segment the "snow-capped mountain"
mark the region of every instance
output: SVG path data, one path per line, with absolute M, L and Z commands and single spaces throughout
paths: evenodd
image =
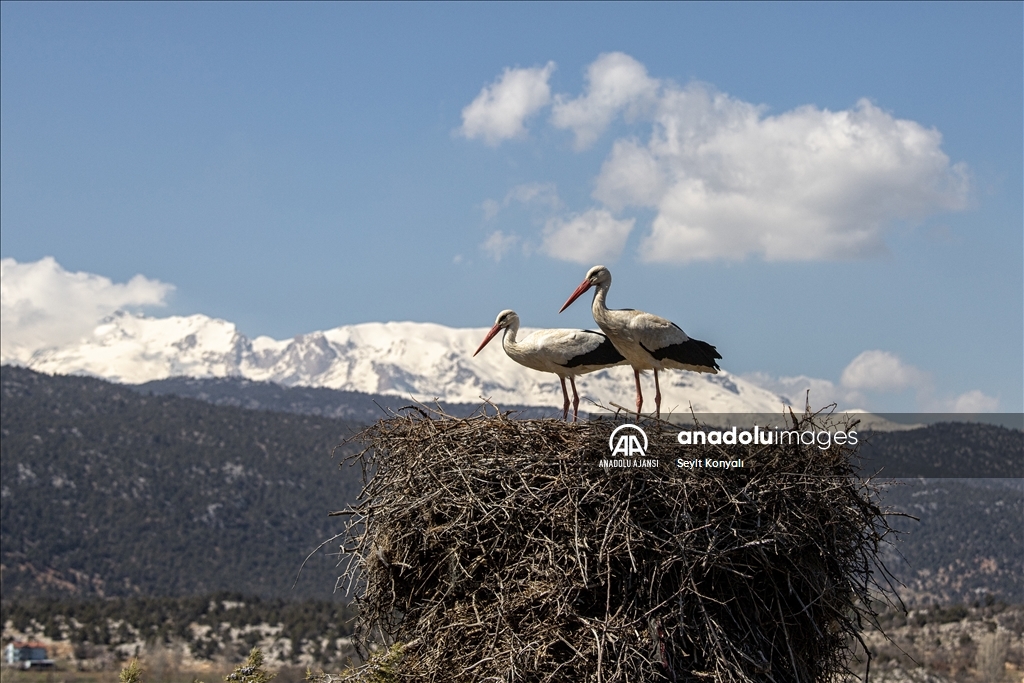
M 498 343 L 491 344 L 476 357 L 471 355 L 485 334 L 486 328 L 456 329 L 429 323 L 396 322 L 349 325 L 279 341 L 268 337 L 246 338 L 229 322 L 200 315 L 160 318 L 118 313 L 106 319 L 79 343 L 34 352 L 29 358 L 0 358 L 50 374 L 85 374 L 131 385 L 175 376 L 204 377 L 238 376 L 257 381 L 271 381 L 287 386 L 312 386 L 370 393 L 410 396 L 419 400 L 439 399 L 451 402 L 479 402 L 482 397 L 501 404 L 562 406 L 558 377 L 527 369 L 508 359 Z M 662 374 L 663 409 L 703 412 L 779 413 L 785 399 L 725 371 L 713 376 L 671 370 Z M 632 372 L 628 367 L 617 367 L 580 377 L 577 382 L 581 396 L 608 405 L 632 406 L 634 400 Z M 653 408 L 653 381 L 644 383 Z

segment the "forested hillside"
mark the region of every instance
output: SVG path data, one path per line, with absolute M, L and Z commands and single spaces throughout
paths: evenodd
M 90 378 L 44 375 L 16 367 L 3 367 L 0 409 L 0 521 L 3 598 L 31 595 L 197 595 L 222 590 L 267 597 L 330 598 L 336 573 L 333 543 L 308 562 L 294 590 L 290 588 L 304 556 L 341 529 L 343 519 L 326 515 L 355 501 L 361 472 L 339 466 L 341 451 L 332 458 L 330 451 L 358 428 L 357 423 L 308 414 L 348 405 L 364 424 L 381 412 L 369 395 L 354 395 L 362 404 L 338 402 L 340 392 L 249 383 L 171 380 L 164 387 L 192 391 L 205 401 L 147 392 Z M 946 424 L 905 432 L 876 433 L 869 438 L 868 470 L 902 475 L 943 471 L 976 475 L 973 479 L 908 479 L 886 492 L 883 503 L 920 519 L 896 521 L 904 533 L 888 556 L 890 567 L 907 587 L 907 594 L 926 601 L 971 602 L 990 594 L 1010 602 L 1024 602 L 1024 491 L 1021 476 L 1023 433 L 992 425 Z M 251 410 L 211 401 L 270 410 Z M 979 473 L 1004 477 L 981 479 Z
M 929 477 L 934 478 L 997 479 L 1024 478 L 1024 431 L 991 424 L 943 421 L 921 428 L 902 431 L 864 432 L 859 452 L 865 474 L 876 474 L 883 477 L 908 478 Z
M 884 477 L 902 477 L 897 483 L 888 487 L 882 501 L 894 511 L 914 517 L 894 517 L 893 526 L 901 531 L 896 545 L 885 550 L 886 563 L 903 585 L 904 598 L 914 604 L 969 602 L 991 595 L 1012 602 L 1024 602 L 1024 478 L 1024 432 L 994 425 L 946 422 L 914 430 L 869 434 L 861 450 L 867 474 L 877 472 Z
M 0 508 L 2 587 L 4 599 L 26 594 L 181 595 L 227 590 L 255 595 L 331 598 L 336 560 L 322 552 L 308 563 L 293 591 L 292 584 L 306 555 L 340 530 L 341 521 L 326 514 L 353 500 L 358 492 L 358 472 L 339 468 L 340 455 L 332 456 L 332 449 L 353 433 L 355 425 L 336 419 L 224 407 L 172 396 L 142 396 L 121 386 L 89 378 L 43 375 L 16 367 L 1 368 Z
M 919 479 L 904 481 L 890 488 L 882 499 L 890 509 L 915 517 L 898 517 L 893 520 L 893 526 L 901 531 L 896 545 L 886 548 L 883 554 L 888 567 L 903 585 L 901 595 L 911 605 L 948 604 L 958 602 L 971 603 L 990 595 L 1014 604 L 1024 602 L 1024 491 L 1021 480 Z
M 173 377 L 127 387 L 143 394 L 174 395 L 202 400 L 215 404 L 261 410 L 268 410 L 340 418 L 360 422 L 371 422 L 386 416 L 388 410 L 397 410 L 413 403 L 411 399 L 393 395 L 370 394 L 319 387 L 292 386 L 287 387 L 269 382 L 254 381 L 239 377 L 207 378 Z M 501 410 L 514 410 L 519 418 L 542 418 L 560 415 L 560 408 L 519 406 L 502 404 Z M 448 415 L 466 416 L 478 410 L 483 402 L 474 403 L 438 403 Z

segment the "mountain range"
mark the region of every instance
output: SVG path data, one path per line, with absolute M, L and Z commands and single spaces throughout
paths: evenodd
M 369 420 L 381 416 L 379 396 L 339 397 L 332 390 L 287 389 L 271 384 L 209 379 L 132 389 L 93 378 L 40 374 L 21 367 L 0 367 L 0 593 L 4 599 L 42 595 L 192 595 L 224 590 L 269 597 L 331 597 L 338 571 L 337 545 L 330 543 L 297 573 L 308 553 L 343 529 L 345 518 L 326 515 L 355 503 L 361 486 L 362 469 L 339 464 L 362 446 L 345 442 Z M 871 471 L 886 463 L 889 469 L 955 460 L 987 466 L 989 478 L 911 478 L 885 484 L 879 500 L 900 532 L 884 555 L 907 601 L 972 601 L 990 594 L 1015 602 L 1024 601 L 1024 492 L 1020 470 L 1024 448 L 1024 432 L 994 425 L 949 423 L 873 434 L 861 443 Z M 193 390 L 195 399 L 172 395 Z M 329 416 L 337 409 L 346 419 Z
M 4 365 L 0 370 L 0 589 L 3 598 L 34 595 L 182 595 L 231 590 L 262 596 L 330 599 L 338 572 L 336 543 L 302 563 L 321 543 L 343 530 L 344 520 L 327 514 L 355 502 L 361 483 L 359 468 L 339 467 L 343 458 L 360 448 L 345 442 L 361 427 L 354 423 L 334 418 L 222 406 L 175 396 L 143 395 L 124 386 L 86 377 L 52 376 Z
M 230 322 L 201 315 L 156 318 L 119 312 L 103 320 L 89 335 L 72 344 L 38 350 L 27 356 L 2 358 L 0 362 L 19 365 L 50 374 L 91 376 L 125 384 L 140 384 L 174 377 L 215 378 L 231 377 L 276 383 L 288 387 L 319 387 L 371 394 L 393 395 L 424 401 L 440 400 L 452 403 L 476 403 L 486 398 L 500 405 L 561 406 L 562 398 L 557 376 L 527 369 L 510 360 L 495 343 L 473 358 L 473 353 L 486 332 L 485 328 L 456 329 L 429 323 L 400 322 L 355 324 L 302 335 L 285 341 L 264 336 L 248 339 Z M 789 400 L 726 371 L 711 376 L 679 371 L 662 374 L 663 405 L 668 411 L 718 413 L 778 413 Z M 634 388 L 631 370 L 624 366 L 595 372 L 577 380 L 585 411 L 589 400 L 604 404 L 634 405 Z M 649 399 L 653 399 L 653 382 L 648 382 Z M 794 397 L 801 405 L 804 397 Z

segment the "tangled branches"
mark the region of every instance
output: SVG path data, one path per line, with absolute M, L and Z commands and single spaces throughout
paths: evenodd
M 399 680 L 450 681 L 593 681 L 602 683 L 652 681 L 828 681 L 845 672 L 849 648 L 871 610 L 869 600 L 878 578 L 877 551 L 889 528 L 868 484 L 855 476 L 849 447 L 784 445 L 681 446 L 663 423 L 644 424 L 651 442 L 646 456 L 660 460 L 655 468 L 602 468 L 613 420 L 569 424 L 552 420 L 513 420 L 501 415 L 458 419 L 418 410 L 379 421 L 360 436 L 368 446 L 359 456 L 366 483 L 349 525 L 344 548 L 350 562 L 341 580 L 357 597 L 363 646 L 374 640 L 402 657 L 388 659 Z M 744 460 L 743 468 L 678 469 L 677 457 Z M 827 429 L 829 418 L 809 414 L 793 421 L 801 428 Z

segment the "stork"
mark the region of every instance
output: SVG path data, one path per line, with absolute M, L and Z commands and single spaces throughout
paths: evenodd
M 516 339 L 520 324 L 520 317 L 512 310 L 503 310 L 498 316 L 494 324 L 472 356 L 476 356 L 503 328 L 502 347 L 511 359 L 528 368 L 558 375 L 563 393 L 563 419 L 567 419 L 570 401 L 566 387 L 566 377 L 571 383 L 573 395 L 573 420 L 577 420 L 579 400 L 574 377 L 615 365 L 624 364 L 626 360 L 604 334 L 587 330 L 563 329 L 550 329 L 533 332 L 520 341 Z
M 599 264 L 588 271 L 585 278 L 560 309 L 560 314 L 591 287 L 596 287 L 592 307 L 593 318 L 615 347 L 633 368 L 636 388 L 636 407 L 639 419 L 643 403 L 640 378 L 641 370 L 653 370 L 656 389 L 655 400 L 657 417 L 660 418 L 661 395 L 658 372 L 667 368 L 685 369 L 696 372 L 716 374 L 720 370 L 716 360 L 721 358 L 715 347 L 705 342 L 689 338 L 679 326 L 666 319 L 641 311 L 630 309 L 607 309 L 606 298 L 612 279 L 609 270 Z

